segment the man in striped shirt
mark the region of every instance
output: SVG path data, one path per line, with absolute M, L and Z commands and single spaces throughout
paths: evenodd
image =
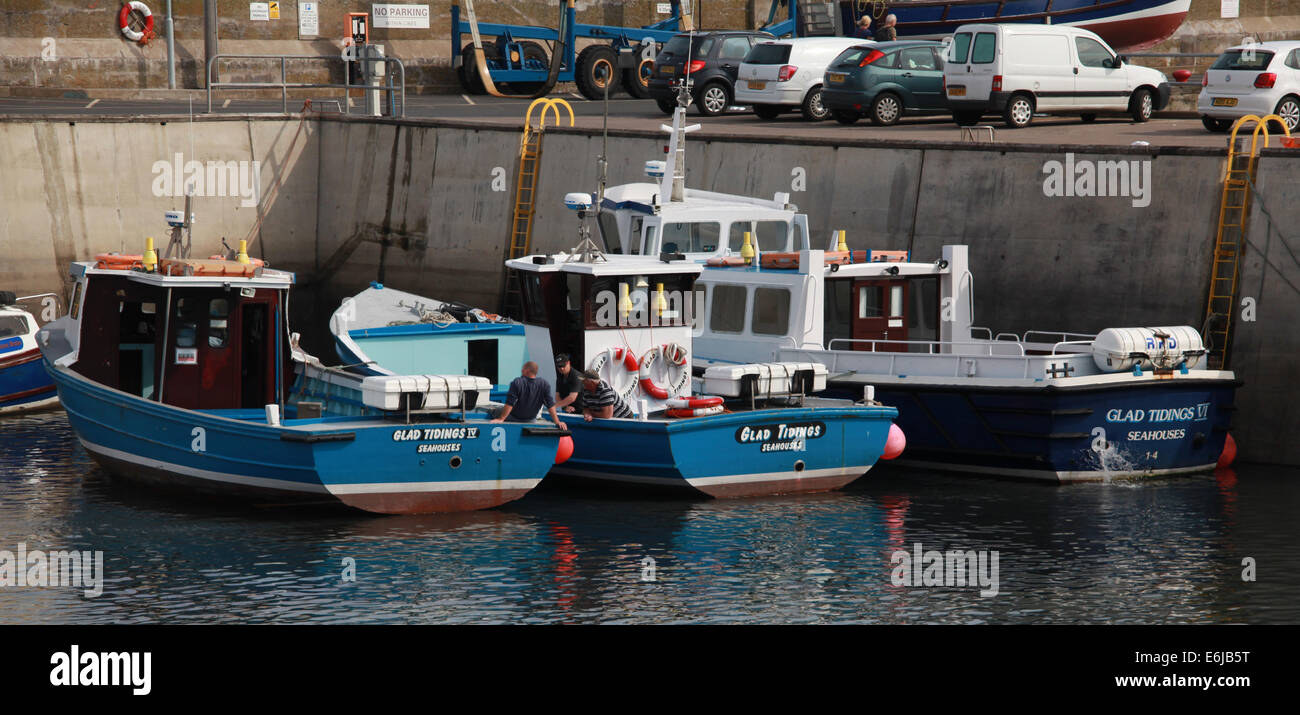
M 601 379 L 597 371 L 588 369 L 582 372 L 584 394 L 582 396 L 584 420 L 589 422 L 594 418 L 633 418 L 633 413 L 623 399 L 616 393 L 610 385 Z

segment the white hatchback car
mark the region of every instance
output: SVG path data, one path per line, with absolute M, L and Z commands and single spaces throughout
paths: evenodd
M 1276 114 L 1284 121 L 1289 131 L 1296 132 L 1300 121 L 1300 41 L 1272 41 L 1233 47 L 1225 51 L 1204 75 L 1197 107 L 1205 127 L 1212 132 L 1225 132 L 1241 116 Z
M 743 105 L 751 105 L 755 114 L 764 119 L 773 119 L 783 111 L 799 109 L 806 120 L 821 121 L 830 115 L 821 100 L 823 78 L 827 68 L 839 54 L 850 47 L 872 42 L 861 38 L 843 37 L 814 37 L 779 40 L 757 44 L 749 51 L 739 69 L 735 90 L 735 103 Z

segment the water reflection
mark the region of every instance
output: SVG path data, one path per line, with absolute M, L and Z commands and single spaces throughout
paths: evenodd
M 1300 616 L 1300 557 L 1290 545 L 1296 471 L 1260 467 L 1138 484 L 1089 484 L 1063 488 L 880 469 L 842 493 L 724 501 L 699 501 L 576 489 L 551 483 L 503 509 L 454 515 L 379 517 L 335 509 L 278 507 L 168 495 L 111 480 L 94 467 L 76 443 L 61 412 L 0 422 L 0 548 L 102 549 L 106 575 L 103 596 L 88 600 L 79 589 L 0 587 L 0 622 L 547 623 L 748 623 L 1295 622 Z M 975 586 L 918 588 L 892 584 L 890 555 L 920 544 L 926 549 L 999 552 L 999 596 L 983 599 Z M 1258 563 L 1258 581 L 1242 581 L 1243 558 Z

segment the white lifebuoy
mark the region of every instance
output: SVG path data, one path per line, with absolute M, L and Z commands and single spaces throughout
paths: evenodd
M 588 368 L 602 374 L 602 378 L 608 374 L 607 381 L 625 402 L 629 403 L 638 384 L 635 378 L 639 366 L 636 358 L 629 349 L 618 347 L 611 347 L 597 354 L 589 364 Z M 622 364 L 624 373 L 634 377 L 623 385 L 619 385 L 615 377 L 618 371 L 611 368 L 609 373 L 602 372 L 606 366 L 612 366 Z
M 724 400 L 721 396 L 700 396 L 696 397 L 676 397 L 665 400 L 665 406 L 669 408 L 691 408 L 693 409 L 715 407 L 723 404 Z
M 679 418 L 701 417 L 710 415 L 723 413 L 726 409 L 721 405 L 693 409 L 685 408 L 670 408 L 665 411 L 666 417 Z
M 688 351 L 683 347 L 674 343 L 651 348 L 641 359 L 638 374 L 638 382 L 643 392 L 656 399 L 665 400 L 683 392 L 687 386 L 691 374 L 687 359 Z M 650 374 L 654 362 L 662 355 L 670 366 L 678 367 L 679 377 L 671 377 L 672 367 L 668 367 L 670 384 L 667 388 L 657 385 Z
M 153 36 L 153 28 L 154 22 L 151 10 L 144 3 L 137 0 L 124 3 L 119 13 L 119 26 L 122 33 L 127 39 L 133 42 L 147 43 L 149 38 Z M 145 19 L 145 27 L 143 32 L 133 30 L 130 26 L 129 19 L 132 10 L 141 13 Z

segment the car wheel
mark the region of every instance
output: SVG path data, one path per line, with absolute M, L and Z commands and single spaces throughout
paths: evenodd
M 1083 113 L 1080 117 L 1082 122 L 1086 123 L 1090 123 L 1095 121 L 1098 115 L 1094 113 Z
M 1274 111 L 1275 114 L 1281 117 L 1288 131 L 1294 133 L 1300 123 L 1300 99 L 1294 96 L 1287 96 L 1281 100 Z
M 972 126 L 978 123 L 982 117 L 981 113 L 977 111 L 967 110 L 955 111 L 952 113 L 953 121 L 959 126 Z
M 1207 116 L 1202 116 L 1201 119 L 1203 125 L 1208 131 L 1216 133 L 1226 133 L 1231 127 L 1231 120 L 1219 119 Z
M 1027 127 L 1032 121 L 1034 106 L 1032 98 L 1024 94 L 1017 94 L 1010 99 L 1003 113 L 1003 119 L 1008 126 L 1017 129 Z
M 1144 88 L 1140 88 L 1134 92 L 1131 98 L 1129 108 L 1129 113 L 1135 123 L 1142 123 L 1148 121 L 1151 117 L 1154 110 L 1154 102 L 1151 91 Z
M 609 45 L 593 45 L 582 50 L 576 61 L 575 82 L 580 93 L 589 100 L 600 100 L 604 98 L 607 86 L 609 96 L 614 96 L 619 88 L 619 74 L 616 70 L 617 56 Z
M 806 95 L 801 107 L 801 112 L 804 119 L 808 121 L 823 121 L 829 117 L 829 112 L 824 105 L 822 101 L 823 90 L 821 85 L 812 88 Z
M 778 117 L 781 111 L 780 107 L 775 105 L 753 105 L 753 112 L 760 118 L 766 120 L 772 120 Z
M 725 113 L 730 104 L 730 95 L 725 85 L 715 82 L 705 86 L 696 100 L 696 105 L 700 112 L 706 116 L 715 117 Z
M 902 114 L 902 103 L 897 95 L 887 92 L 878 95 L 872 103 L 870 111 L 870 117 L 873 124 L 880 126 L 888 126 L 896 123 Z
M 837 109 L 830 112 L 832 117 L 839 123 L 845 125 L 851 125 L 856 123 L 861 116 L 856 111 Z

